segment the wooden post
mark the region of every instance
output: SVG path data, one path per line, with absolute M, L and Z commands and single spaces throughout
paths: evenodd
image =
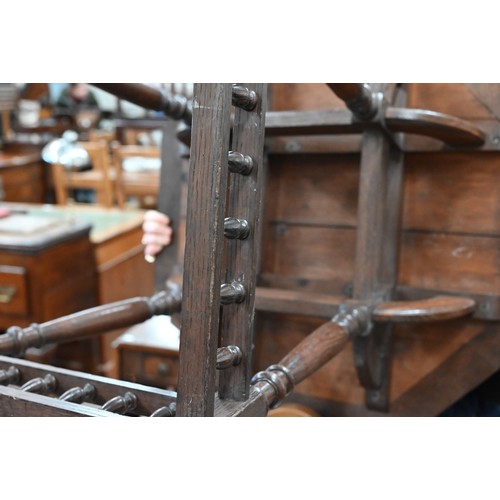
M 179 255 L 184 238 L 180 233 L 182 229 L 180 224 L 181 218 L 182 192 L 182 160 L 180 152 L 180 144 L 176 137 L 177 122 L 167 119 L 162 128 L 161 167 L 159 196 L 157 206 L 158 211 L 169 216 L 173 232 L 172 243 L 161 251 L 155 261 L 155 291 L 164 290 L 166 280 L 182 272 Z
M 252 371 L 252 359 L 254 320 L 254 307 L 256 280 L 258 270 L 261 239 L 261 227 L 265 178 L 264 155 L 265 114 L 267 106 L 267 85 L 262 83 L 258 84 L 239 84 L 238 88 L 243 88 L 255 93 L 257 100 L 257 105 L 248 111 L 237 107 L 235 112 L 232 147 L 233 151 L 251 159 L 252 166 L 248 173 L 230 173 L 227 215 L 247 222 L 249 230 L 246 238 L 228 238 L 226 242 L 226 283 L 236 282 L 242 284 L 245 290 L 245 298 L 241 302 L 227 305 L 223 308 L 221 323 L 221 345 L 237 345 L 242 353 L 242 362 L 237 366 L 221 371 L 219 378 L 219 397 L 225 399 L 244 400 L 248 398 Z
M 231 84 L 196 84 L 194 89 L 192 134 L 186 231 L 186 240 L 183 281 L 183 295 L 181 333 L 179 352 L 180 361 L 179 372 L 177 416 L 212 416 L 214 412 L 216 358 L 219 328 L 221 271 L 224 236 L 223 232 L 227 175 L 227 159 L 229 147 L 231 93 Z
M 396 283 L 399 239 L 398 239 L 400 219 L 403 164 L 403 154 L 383 128 L 379 127 L 363 131 L 362 139 L 359 196 L 358 204 L 355 273 L 353 291 L 353 298 L 372 306 L 379 302 L 391 300 Z M 368 407 L 386 411 L 388 404 L 389 366 L 392 325 L 375 324 L 367 335 L 360 335 L 353 343 L 355 362 L 359 378 L 366 391 L 366 403 Z

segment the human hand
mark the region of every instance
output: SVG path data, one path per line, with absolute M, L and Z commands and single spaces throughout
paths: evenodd
M 142 226 L 143 234 L 142 241 L 141 241 L 144 246 L 144 255 L 147 262 L 154 263 L 156 256 L 163 248 L 171 243 L 172 233 L 172 229 L 170 226 L 170 218 L 167 216 L 155 210 L 148 210 L 145 214 Z

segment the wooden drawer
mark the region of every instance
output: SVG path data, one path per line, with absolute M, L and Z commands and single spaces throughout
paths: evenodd
M 0 315 L 5 316 L 20 317 L 28 315 L 29 311 L 27 288 L 27 274 L 25 268 L 18 266 L 0 266 Z
M 165 352 L 165 354 L 155 354 L 148 352 L 142 352 L 139 350 L 119 349 L 120 363 L 120 374 L 119 378 L 143 384 L 172 390 L 176 390 L 179 369 L 178 356 L 178 352 Z

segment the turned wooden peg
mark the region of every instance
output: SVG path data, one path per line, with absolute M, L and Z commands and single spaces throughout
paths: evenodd
M 240 282 L 234 281 L 235 282 L 222 284 L 220 290 L 220 300 L 221 304 L 226 305 L 244 302 L 246 292 L 244 286 Z
M 0 385 L 16 384 L 20 381 L 21 376 L 20 372 L 18 368 L 11 365 L 7 370 L 0 370 Z
M 123 396 L 117 396 L 108 401 L 102 406 L 101 410 L 122 414 L 124 414 L 131 410 L 135 408 L 137 404 L 137 398 L 134 394 L 130 392 L 126 392 Z
M 234 345 L 231 345 L 219 348 L 218 347 L 217 354 L 216 369 L 220 370 L 232 367 L 237 366 L 241 363 L 242 357 L 242 353 L 239 347 Z
M 57 386 L 57 381 L 55 377 L 51 374 L 46 374 L 43 378 L 39 377 L 32 379 L 26 382 L 21 388 L 22 391 L 42 394 L 46 394 L 52 392 L 54 392 Z
M 243 240 L 247 238 L 249 234 L 250 230 L 249 224 L 247 220 L 231 217 L 227 217 L 224 221 L 224 236 L 229 239 L 238 239 Z
M 257 105 L 258 101 L 258 96 L 255 91 L 249 89 L 245 87 L 237 85 L 232 85 L 232 104 L 236 107 L 238 107 L 247 111 L 253 111 Z
M 251 156 L 242 154 L 242 153 L 235 151 L 229 151 L 228 156 L 228 169 L 233 173 L 244 175 L 249 175 L 252 171 L 254 166 L 254 162 Z
M 177 403 L 173 402 L 166 406 L 162 407 L 154 411 L 150 416 L 151 417 L 174 417 L 176 413 L 176 404 Z
M 57 399 L 70 402 L 79 403 L 90 401 L 94 399 L 96 392 L 95 387 L 91 384 L 87 383 L 83 387 L 75 387 L 68 390 Z

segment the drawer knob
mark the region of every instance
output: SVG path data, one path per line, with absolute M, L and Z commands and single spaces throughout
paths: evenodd
M 160 363 L 158 366 L 158 373 L 161 375 L 166 375 L 170 370 L 169 364 L 167 363 Z
M 12 285 L 0 285 L 0 303 L 1 303 L 5 304 L 10 303 L 13 297 L 17 291 L 16 287 Z

